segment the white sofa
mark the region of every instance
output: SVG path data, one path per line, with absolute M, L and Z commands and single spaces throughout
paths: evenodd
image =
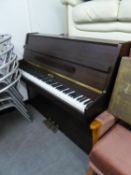
M 67 11 L 67 32 L 69 36 L 76 36 L 92 38 L 105 39 L 115 40 L 126 41 L 130 41 L 131 39 L 131 0 L 93 0 L 84 2 L 81 0 L 62 0 L 62 4 L 66 5 Z

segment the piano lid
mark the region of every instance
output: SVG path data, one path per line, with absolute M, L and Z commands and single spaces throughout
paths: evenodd
M 34 35 L 48 37 L 57 38 L 61 39 L 60 38 L 64 39 L 77 40 L 78 42 L 78 40 L 82 41 L 100 43 L 112 44 L 116 45 L 126 43 L 124 41 L 118 40 L 105 39 L 101 39 L 88 37 L 84 37 L 74 36 L 76 37 L 60 34 L 62 35 L 52 35 L 37 33 L 33 33 Z M 130 40 L 129 41 L 130 43 Z

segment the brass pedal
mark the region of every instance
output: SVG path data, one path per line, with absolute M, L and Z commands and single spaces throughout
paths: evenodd
M 44 123 L 47 127 L 47 128 L 51 129 L 55 134 L 58 130 L 59 128 L 59 125 L 54 122 L 51 118 L 49 118 L 43 121 Z
M 47 127 L 48 128 L 50 129 L 52 125 L 52 121 L 51 118 L 47 118 L 49 119 L 44 120 L 44 123 Z
M 55 134 L 59 129 L 59 125 L 54 122 L 53 123 L 53 124 L 51 128 L 51 129 Z

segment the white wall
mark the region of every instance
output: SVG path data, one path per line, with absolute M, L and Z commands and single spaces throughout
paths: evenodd
M 64 19 L 65 13 L 64 8 L 60 1 L 61 0 L 0 0 L 0 33 L 9 33 L 11 34 L 13 38 L 13 42 L 15 46 L 15 49 L 19 57 L 22 57 L 23 53 L 23 46 L 25 42 L 25 39 L 26 33 L 31 32 L 38 32 L 52 34 L 57 34 L 64 33 Z
M 29 17 L 31 22 L 31 30 L 34 31 L 38 31 L 42 33 L 55 34 L 59 34 L 64 32 L 65 16 L 65 9 L 63 5 L 61 4 L 61 0 L 27 0 L 28 9 L 29 13 Z
M 14 43 L 15 47 L 15 51 L 20 59 L 21 57 L 22 59 L 23 51 L 23 46 L 25 42 L 26 33 L 33 32 L 37 32 L 51 34 L 59 34 L 64 33 L 64 24 L 65 18 L 64 20 L 65 13 L 65 9 L 61 3 L 60 0 L 0 0 L 0 34 L 9 33 L 12 35 L 12 42 Z M 27 99 L 27 92 L 25 86 L 20 86 L 20 90 L 24 96 L 25 99 Z
M 18 55 L 18 56 L 22 56 L 22 54 L 23 50 L 22 50 L 24 42 L 25 42 L 25 34 L 30 31 L 30 29 L 28 19 L 28 15 L 26 9 L 26 5 L 25 0 L 19 1 L 21 0 L 0 0 L 0 33 L 9 33 L 11 34 L 13 38 L 13 42 L 15 45 L 15 49 Z

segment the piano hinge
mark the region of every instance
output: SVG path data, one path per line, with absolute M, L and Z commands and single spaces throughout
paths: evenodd
M 35 63 L 31 63 L 33 62 L 27 60 L 26 62 L 31 65 L 44 71 L 48 71 L 51 76 L 53 77 L 53 75 L 51 74 L 53 74 L 59 77 L 69 81 L 83 87 L 96 93 L 101 94 L 103 93 L 103 91 L 93 87 L 89 85 L 85 84 L 81 82 L 71 78 L 57 72 L 51 69 L 44 65 L 44 67 L 39 65 Z

